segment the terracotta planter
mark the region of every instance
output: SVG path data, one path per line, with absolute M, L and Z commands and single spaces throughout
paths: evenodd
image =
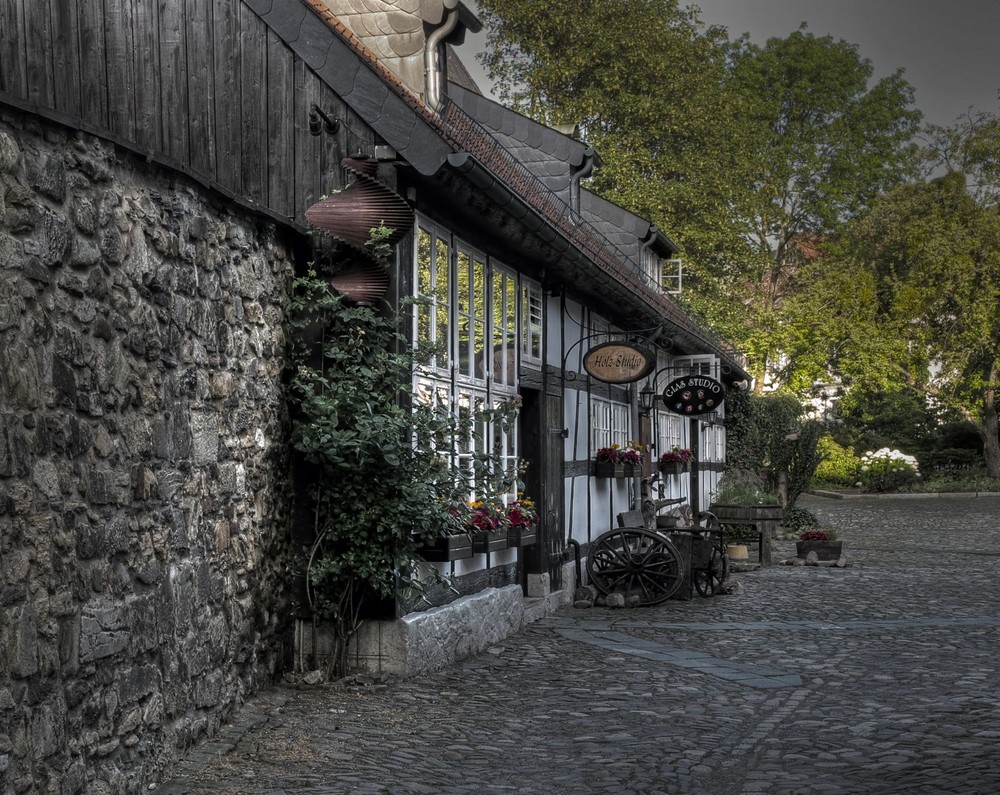
M 469 558 L 473 556 L 472 539 L 468 533 L 438 536 L 432 544 L 418 548 L 417 554 L 425 560 L 432 562 L 443 562 Z
M 800 558 L 806 558 L 811 552 L 815 552 L 819 561 L 837 561 L 842 555 L 842 548 L 843 542 L 838 540 L 832 541 L 800 541 L 796 542 L 796 556 Z
M 727 554 L 731 561 L 747 561 L 749 558 L 749 552 L 748 547 L 744 544 L 727 544 Z

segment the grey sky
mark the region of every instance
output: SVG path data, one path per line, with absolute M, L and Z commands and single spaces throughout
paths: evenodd
M 857 45 L 860 54 L 872 61 L 877 79 L 903 67 L 905 79 L 914 87 L 917 107 L 924 113 L 924 121 L 947 126 L 966 110 L 1000 112 L 1000 0 L 694 0 L 705 23 L 726 26 L 732 39 L 747 31 L 757 44 L 772 36 L 785 36 L 805 22 L 813 35 L 831 35 Z M 484 36 L 469 37 L 460 54 L 485 92 L 491 88 L 473 56 L 484 44 Z

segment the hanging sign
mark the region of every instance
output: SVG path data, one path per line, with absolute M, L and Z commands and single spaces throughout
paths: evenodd
M 667 384 L 662 395 L 666 408 L 672 412 L 688 416 L 694 416 L 713 412 L 722 405 L 726 392 L 724 385 L 716 379 L 701 375 L 691 375 L 678 378 Z
M 606 383 L 631 383 L 644 377 L 654 368 L 656 361 L 655 356 L 649 352 L 632 344 L 621 342 L 606 342 L 593 347 L 585 354 L 583 362 L 584 369 L 591 377 Z

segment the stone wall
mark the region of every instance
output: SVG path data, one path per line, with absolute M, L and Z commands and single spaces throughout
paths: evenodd
M 290 568 L 287 416 L 283 386 L 283 305 L 292 273 L 290 252 L 266 223 L 228 207 L 221 198 L 177 175 L 165 172 L 106 142 L 0 108 L 0 792 L 118 793 L 143 791 L 191 742 L 214 731 L 242 699 L 280 669 L 291 619 L 286 584 Z

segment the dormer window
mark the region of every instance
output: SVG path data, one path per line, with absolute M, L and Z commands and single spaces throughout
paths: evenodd
M 646 248 L 641 251 L 641 258 L 642 276 L 648 286 L 665 294 L 676 295 L 680 294 L 682 290 L 682 261 L 678 259 L 662 259 L 650 248 Z

